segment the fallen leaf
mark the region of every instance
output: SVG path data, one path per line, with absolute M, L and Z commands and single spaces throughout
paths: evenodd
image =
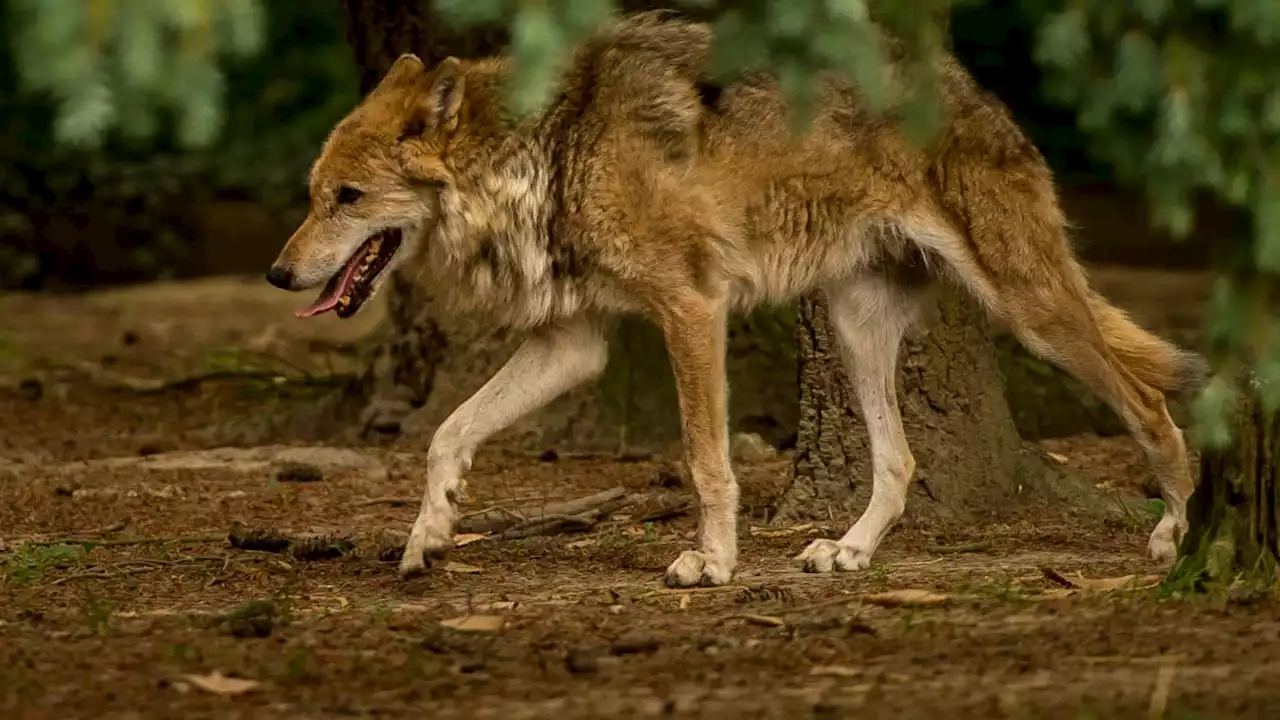
M 441 621 L 441 626 L 461 631 L 484 632 L 494 632 L 502 629 L 505 624 L 505 618 L 497 615 L 467 615 Z
M 1070 577 L 1063 575 L 1052 568 L 1042 567 L 1041 570 L 1046 578 L 1066 588 L 1098 591 L 1127 590 L 1140 590 L 1158 585 L 1161 581 L 1161 575 L 1146 575 L 1142 576 L 1132 575 L 1109 578 L 1085 578 L 1080 574 Z
M 185 674 L 180 676 L 198 689 L 217 695 L 228 696 L 238 695 L 260 687 L 259 681 L 223 676 L 219 670 L 207 675 Z
M 786 623 L 782 618 L 767 615 L 753 614 L 737 614 L 726 617 L 725 620 L 741 620 L 750 624 L 758 625 L 768 627 L 785 627 Z
M 1107 591 L 1124 589 L 1129 590 L 1137 590 L 1157 586 L 1161 581 L 1161 575 L 1147 575 L 1143 576 L 1129 575 L 1120 577 L 1106 578 L 1085 578 L 1081 576 L 1071 578 L 1072 582 L 1080 587 L 1091 590 Z
M 479 604 L 481 605 L 476 605 L 474 609 L 482 611 L 492 611 L 511 610 L 516 607 L 516 603 L 512 601 L 498 601 L 498 602 Z
M 345 609 L 350 606 L 350 602 L 346 597 L 335 595 L 307 595 L 305 599 L 312 601 L 322 601 L 331 600 L 337 603 L 339 609 Z
M 451 573 L 470 574 L 476 574 L 483 573 L 484 569 L 480 567 L 463 563 L 452 561 L 446 563 L 444 570 Z
M 1051 452 L 1047 452 L 1047 456 L 1056 462 L 1060 464 L 1068 464 L 1068 458 L 1064 455 L 1057 453 Z
M 914 589 L 903 589 L 872 594 L 863 598 L 864 602 L 887 607 L 912 606 L 934 606 L 944 604 L 950 600 L 949 596 L 926 590 Z
M 1058 599 L 1073 596 L 1079 593 L 1079 589 L 1075 588 L 1070 588 L 1061 587 L 1057 588 L 1051 588 L 1042 592 L 1037 595 L 1033 596 L 1033 599 Z
M 687 610 L 691 603 L 691 596 L 687 595 L 681 595 L 679 602 L 679 610 Z
M 814 666 L 811 670 L 811 675 L 821 676 L 844 677 L 855 677 L 863 673 L 858 669 L 850 666 L 832 665 L 826 666 Z
M 566 544 L 565 547 L 569 549 L 578 549 L 593 546 L 597 544 L 597 538 L 585 538 L 579 540 L 573 541 Z
M 455 547 L 462 547 L 485 539 L 489 537 L 489 534 L 475 533 L 462 533 L 454 536 L 454 541 Z

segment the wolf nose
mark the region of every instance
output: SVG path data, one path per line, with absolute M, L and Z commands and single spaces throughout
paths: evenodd
M 291 270 L 280 266 L 272 266 L 266 274 L 266 278 L 269 283 L 281 289 L 288 290 L 292 290 L 294 278 Z

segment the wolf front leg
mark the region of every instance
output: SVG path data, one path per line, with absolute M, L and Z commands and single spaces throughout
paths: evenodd
M 666 583 L 673 587 L 726 584 L 731 580 L 737 561 L 736 519 L 738 504 L 738 488 L 730 465 L 727 434 L 727 396 L 725 364 L 726 303 L 720 298 L 710 299 L 695 293 L 690 293 L 662 309 L 662 325 L 677 387 L 685 455 L 699 501 L 697 550 L 684 551 L 666 571 Z
M 406 577 L 425 571 L 433 560 L 443 559 L 453 547 L 453 529 L 458 491 L 462 476 L 469 469 L 477 447 L 488 438 L 578 385 L 599 376 L 607 362 L 607 343 L 601 325 L 593 318 L 580 317 L 537 330 L 520 346 L 508 362 L 478 391 L 450 415 L 434 434 L 428 453 L 428 481 L 420 511 L 414 523 L 400 563 L 400 574 Z

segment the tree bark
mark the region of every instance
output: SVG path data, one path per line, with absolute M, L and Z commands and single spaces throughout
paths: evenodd
M 984 312 L 970 300 L 949 292 L 943 295 L 932 318 L 926 316 L 904 343 L 899 359 L 898 394 L 907 439 L 917 464 L 908 513 L 971 519 L 995 517 L 1028 502 L 1065 501 L 1076 507 L 1092 504 L 1083 485 L 1066 477 L 1049 459 L 1021 439 L 1008 406 L 991 327 Z M 818 292 L 802 300 L 797 324 L 800 396 L 800 415 L 792 483 L 775 505 L 774 522 L 786 523 L 807 519 L 849 518 L 850 524 L 870 497 L 870 454 L 864 425 L 829 324 L 825 299 Z
M 1189 530 L 1180 547 L 1178 563 L 1170 576 L 1173 586 L 1189 590 L 1225 589 L 1237 583 L 1249 589 L 1263 589 L 1276 586 L 1280 564 L 1280 417 L 1264 409 L 1251 387 L 1237 413 L 1231 444 L 1226 448 L 1202 451 L 1199 486 L 1188 502 Z

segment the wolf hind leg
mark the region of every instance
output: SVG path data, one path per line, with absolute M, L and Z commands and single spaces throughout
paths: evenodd
M 867 568 L 881 541 L 905 509 L 906 491 L 916 466 L 905 436 L 897 400 L 895 379 L 899 347 L 905 333 L 917 316 L 920 303 L 920 290 L 898 283 L 894 279 L 870 273 L 861 273 L 852 279 L 826 289 L 831 319 L 847 372 L 860 406 L 869 437 L 872 457 L 872 494 L 867 507 L 854 525 L 838 541 L 819 539 L 810 544 L 798 558 L 807 572 L 849 571 Z
M 1060 220 L 1043 212 L 1019 215 L 999 203 L 1008 193 L 993 192 L 971 198 L 971 203 L 983 205 L 983 217 L 1007 218 L 1007 222 L 970 227 L 968 240 L 937 222 L 911 233 L 917 244 L 940 255 L 958 278 L 989 309 L 1004 320 L 1024 346 L 1085 384 L 1114 410 L 1143 449 L 1160 486 L 1165 503 L 1164 515 L 1150 536 L 1148 547 L 1151 558 L 1161 563 L 1175 560 L 1178 537 L 1187 527 L 1186 502 L 1194 488 L 1184 438 L 1168 412 L 1165 394 L 1194 382 L 1203 360 L 1137 326 L 1090 288 L 1084 271 L 1069 249 Z

